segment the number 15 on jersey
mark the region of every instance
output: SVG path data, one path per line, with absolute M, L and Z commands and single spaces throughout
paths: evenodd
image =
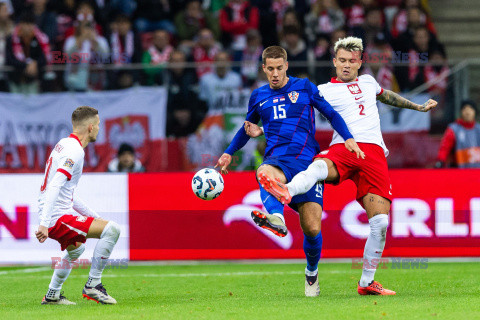
M 274 119 L 285 119 L 286 117 L 286 110 L 284 109 L 285 105 L 286 104 L 280 104 L 279 106 L 275 105 L 273 106 L 274 114 Z

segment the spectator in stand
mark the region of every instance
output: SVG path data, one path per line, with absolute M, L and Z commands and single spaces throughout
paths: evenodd
M 403 33 L 408 30 L 408 10 L 411 8 L 415 8 L 419 9 L 420 13 L 419 19 L 420 21 L 420 25 L 426 25 L 430 32 L 436 35 L 436 31 L 434 25 L 426 11 L 422 8 L 422 4 L 420 0 L 404 0 L 400 8 L 393 18 L 392 25 L 392 37 L 396 38 Z
M 315 62 L 323 62 L 327 64 L 326 66 L 316 66 L 313 73 L 314 75 L 315 83 L 319 84 L 328 83 L 331 79 L 331 60 L 332 62 L 331 47 L 328 35 L 321 35 L 317 38 L 315 46 L 313 50 L 313 58 Z
M 49 39 L 54 42 L 56 48 L 62 48 L 65 40 L 67 36 L 66 37 L 67 30 L 73 27 L 75 19 L 76 19 L 75 2 L 74 0 L 60 0 L 56 1 L 53 7 L 56 13 L 57 17 L 57 35 L 56 39 Z
M 66 88 L 71 91 L 83 92 L 89 90 L 99 90 L 103 89 L 106 83 L 106 79 L 105 72 L 101 70 L 90 70 L 91 66 L 96 64 L 99 65 L 110 61 L 108 40 L 98 34 L 93 23 L 88 19 L 80 20 L 75 30 L 75 35 L 71 36 L 66 39 L 63 52 L 68 55 L 69 59 L 65 73 L 64 80 Z M 75 56 L 80 58 L 75 60 Z
M 355 28 L 354 36 L 362 38 L 365 47 L 373 43 L 374 39 L 381 34 L 385 41 L 389 42 L 391 37 L 387 27 L 385 23 L 383 12 L 380 8 L 372 8 L 365 12 L 365 21 L 363 26 Z
M 353 5 L 349 7 L 344 10 L 344 14 L 346 18 L 347 27 L 352 34 L 357 34 L 356 28 L 361 28 L 365 22 L 365 13 L 369 10 L 375 8 L 377 5 L 375 0 L 356 0 Z
M 435 166 L 439 168 L 447 166 L 450 158 L 454 158 L 451 166 L 455 166 L 461 168 L 480 168 L 480 124 L 476 123 L 476 116 L 477 110 L 475 102 L 468 100 L 462 102 L 460 113 L 461 115 L 459 119 L 449 125 L 442 139 L 437 158 L 437 162 Z
M 421 85 L 425 82 L 425 73 L 424 68 L 430 53 L 441 46 L 436 42 L 432 43 L 430 33 L 426 27 L 419 27 L 414 30 L 413 43 L 412 47 L 408 51 L 408 67 L 403 67 L 401 66 L 396 68 L 397 78 L 402 91 L 411 90 Z
M 341 28 L 333 31 L 330 36 L 330 44 L 335 44 L 338 40 L 343 38 L 347 37 L 347 33 L 345 29 Z M 330 52 L 333 58 L 334 55 L 335 57 L 334 47 L 335 46 L 331 45 L 330 48 Z
M 276 28 L 271 28 L 278 23 L 277 16 L 272 5 L 272 0 L 252 0 L 251 3 L 254 7 L 258 8 L 259 16 L 259 25 L 258 30 L 260 33 L 262 41 L 262 46 L 267 47 L 273 45 L 278 45 L 278 33 Z
M 248 30 L 246 35 L 247 39 L 247 44 L 246 48 L 242 51 L 237 52 L 234 58 L 234 62 L 235 61 L 241 62 L 241 68 L 234 68 L 234 70 L 242 75 L 244 81 L 244 85 L 250 87 L 256 81 L 258 74 L 258 67 L 260 63 L 263 50 L 262 41 L 261 36 L 258 30 L 254 29 Z
M 195 94 L 188 97 L 178 94 L 180 95 L 175 95 L 169 99 L 168 103 L 167 126 L 166 133 L 168 137 L 185 137 L 195 132 L 203 119 L 205 113 L 199 112 L 203 107 L 199 106 L 205 103 L 199 100 Z
M 168 101 L 170 101 L 172 96 L 182 96 L 186 100 L 198 91 L 198 80 L 195 72 L 193 69 L 184 67 L 187 60 L 184 52 L 177 50 L 172 52 L 170 59 L 170 67 L 168 71 L 168 83 L 169 97 Z M 206 110 L 206 106 L 204 109 Z
M 50 40 L 51 44 L 54 44 L 57 36 L 57 25 L 56 18 L 57 18 L 55 13 L 47 10 L 47 6 L 48 0 L 32 0 L 31 4 L 32 10 L 34 14 L 36 19 L 36 23 L 40 30 L 48 36 Z
M 27 11 L 22 14 L 17 25 L 14 29 L 12 34 L 7 40 L 7 55 L 6 57 L 7 65 L 14 66 L 15 72 L 9 74 L 10 82 L 10 91 L 17 93 L 39 93 L 40 79 L 42 80 L 43 70 L 51 56 L 49 40 L 47 36 L 39 30 L 35 23 L 35 17 L 31 12 Z
M 447 62 L 446 55 L 442 46 L 432 50 L 429 54 L 429 62 L 424 68 L 424 74 L 425 82 L 430 83 L 436 83 L 428 89 L 429 94 L 431 95 L 434 100 L 438 101 L 440 108 L 436 108 L 436 109 L 432 116 L 440 111 L 440 110 L 445 111 L 446 102 L 448 86 L 448 75 L 450 74 L 450 70 Z
M 422 14 L 421 10 L 417 7 L 412 7 L 407 10 L 407 19 L 408 23 L 407 26 L 407 30 L 398 36 L 393 42 L 393 46 L 395 51 L 407 52 L 413 45 L 414 31 L 420 27 L 426 27 L 421 18 Z M 432 45 L 438 42 L 434 33 L 427 29 L 430 35 L 429 37 L 431 46 Z
M 222 32 L 223 44 L 226 47 L 230 47 L 235 51 L 244 49 L 246 45 L 246 32 L 250 29 L 258 29 L 259 25 L 259 12 L 257 8 L 251 5 L 249 1 L 245 0 L 230 0 L 226 6 L 220 11 L 219 17 L 220 21 L 220 27 Z
M 167 64 L 174 49 L 172 45 L 170 45 L 170 37 L 169 33 L 165 30 L 155 30 L 153 37 L 153 41 L 148 50 L 143 53 L 142 62 L 144 66 L 155 66 L 155 68 L 145 68 L 144 70 L 146 77 L 146 85 L 160 85 L 164 83 L 164 68 L 166 64 Z
M 135 27 L 138 33 L 148 32 L 161 29 L 166 30 L 171 34 L 175 34 L 176 30 L 174 24 L 170 19 L 171 11 L 170 0 L 137 0 L 137 8 L 135 14 L 136 19 L 135 22 Z
M 13 31 L 14 25 L 9 16 L 8 10 L 7 6 L 5 2 L 0 2 L 0 68 L 4 67 L 7 63 L 7 42 L 8 44 L 7 38 L 11 35 Z M 8 82 L 8 78 L 7 74 L 0 70 L 0 91 L 5 91 L 3 92 L 9 91 Z
M 145 169 L 141 162 L 136 157 L 134 148 L 128 144 L 124 143 L 120 145 L 118 150 L 117 157 L 110 161 L 108 165 L 108 172 L 114 172 L 112 173 L 123 172 L 131 172 L 135 173 L 141 172 L 145 172 Z
M 212 71 L 212 65 L 214 60 L 216 56 L 221 50 L 221 45 L 217 42 L 216 42 L 212 32 L 210 29 L 205 28 L 199 31 L 197 39 L 196 44 L 193 49 L 193 59 L 197 64 L 196 70 L 198 78 L 201 78 L 203 75 Z
M 95 29 L 98 35 L 103 35 L 103 29 L 101 25 L 96 22 L 95 17 L 95 9 L 92 2 L 87 1 L 81 1 L 78 5 L 76 9 L 75 21 L 74 21 L 72 26 L 66 30 L 65 35 L 65 39 L 75 34 L 77 27 L 83 23 L 89 22 Z
M 192 40 L 197 35 L 198 31 L 204 28 L 207 28 L 211 30 L 215 38 L 218 39 L 220 34 L 218 22 L 211 13 L 202 9 L 200 0 L 191 0 L 187 2 L 185 9 L 178 13 L 175 18 L 175 27 L 176 25 L 178 39 L 181 41 L 186 40 Z
M 228 107 L 228 103 L 232 99 L 232 95 L 242 89 L 242 81 L 240 75 L 230 69 L 230 55 L 226 52 L 220 51 L 215 58 L 215 63 L 216 61 L 214 72 L 207 73 L 200 78 L 199 94 L 199 98 L 207 103 L 208 107 L 208 113 L 223 113 L 225 107 Z
M 117 12 L 129 16 L 127 17 L 132 17 L 136 9 L 137 5 L 137 0 L 110 0 L 109 7 L 112 12 Z
M 345 22 L 345 18 L 342 10 L 340 9 L 336 0 L 318 0 L 311 5 L 311 12 L 306 17 L 306 32 L 309 43 L 314 43 L 315 39 L 321 34 L 330 34 L 335 30 L 344 27 Z
M 111 54 L 112 63 L 119 67 L 133 63 L 141 63 L 142 50 L 140 40 L 132 30 L 132 24 L 128 16 L 122 14 L 118 14 L 112 26 L 112 32 L 109 38 L 110 42 Z M 111 89 L 121 89 L 131 87 L 135 83 L 139 82 L 139 74 L 137 70 L 114 70 L 109 72 L 109 84 Z
M 361 74 L 371 74 L 379 84 L 381 88 L 395 92 L 401 92 L 396 78 L 393 72 L 393 68 L 391 61 L 393 54 L 393 50 L 388 42 L 387 42 L 382 33 L 379 33 L 373 42 L 366 47 L 363 59 L 365 63 Z
M 288 8 L 284 14 L 282 22 L 282 28 L 278 33 L 278 37 L 282 42 L 283 38 L 283 28 L 284 28 L 288 26 L 293 26 L 297 28 L 299 30 L 304 30 L 303 25 L 298 17 L 298 15 L 294 8 Z M 302 33 L 302 38 L 304 38 L 304 36 Z
M 276 16 L 276 29 L 278 33 L 282 32 L 283 28 L 283 20 L 284 16 L 288 9 L 290 9 L 290 2 L 287 0 L 272 0 L 272 4 L 271 5 L 272 9 Z
M 304 40 L 300 36 L 300 30 L 293 26 L 286 26 L 283 31 L 283 35 L 284 41 L 282 41 L 281 46 L 287 51 L 289 64 L 289 74 L 295 77 L 299 76 L 301 74 L 308 74 L 308 69 L 306 65 L 300 66 L 299 67 L 298 63 L 304 63 L 308 60 L 307 47 Z

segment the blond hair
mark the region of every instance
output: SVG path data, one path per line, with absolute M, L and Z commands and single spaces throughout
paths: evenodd
M 351 37 L 342 38 L 337 41 L 334 46 L 334 50 L 335 54 L 337 53 L 339 49 L 343 49 L 350 52 L 354 51 L 358 51 L 363 52 L 363 47 L 362 40 L 359 38 L 349 36 Z

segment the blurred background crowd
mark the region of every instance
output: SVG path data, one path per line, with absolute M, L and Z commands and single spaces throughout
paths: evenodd
M 31 93 L 69 91 L 81 92 L 123 89 L 138 86 L 165 86 L 168 91 L 167 124 L 166 133 L 167 137 L 185 137 L 195 132 L 207 115 L 223 112 L 229 96 L 218 98 L 218 92 L 253 89 L 267 83 L 261 68 L 261 53 L 264 48 L 271 45 L 281 45 L 287 50 L 290 66 L 289 75 L 309 78 L 317 84 L 328 82 L 332 76 L 333 45 L 338 39 L 351 35 L 362 38 L 364 42 L 364 64 L 360 73 L 373 75 L 382 87 L 398 92 L 412 92 L 428 83 L 433 83 L 417 92 L 424 92 L 439 102 L 439 107 L 432 116 L 431 133 L 441 133 L 455 117 L 449 76 L 450 71 L 444 46 L 439 42 L 428 0 L 136 0 L 0 0 L 0 90 L 18 93 Z

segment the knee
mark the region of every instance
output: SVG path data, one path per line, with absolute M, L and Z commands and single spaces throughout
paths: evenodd
M 321 223 L 315 223 L 304 227 L 303 230 L 304 234 L 309 237 L 316 237 L 321 231 Z
M 104 235 L 106 237 L 108 237 L 113 239 L 116 241 L 117 241 L 121 233 L 120 227 L 119 224 L 114 221 L 109 221 L 105 227 L 104 232 L 101 234 Z
M 69 251 L 68 250 L 68 255 L 70 259 L 70 261 L 74 261 L 80 257 L 83 253 L 85 250 L 85 244 L 82 243 L 79 247 L 73 250 Z

